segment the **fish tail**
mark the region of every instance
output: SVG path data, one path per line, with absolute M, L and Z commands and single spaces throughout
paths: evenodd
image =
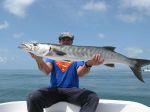
M 140 59 L 135 59 L 131 58 L 132 60 L 136 62 L 133 66 L 130 66 L 130 67 L 134 74 L 140 81 L 144 82 L 142 75 L 141 67 L 145 66 L 150 64 L 150 60 Z

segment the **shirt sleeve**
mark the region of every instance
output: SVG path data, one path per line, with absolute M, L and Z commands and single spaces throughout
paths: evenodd
M 48 58 L 44 58 L 44 61 L 47 62 L 53 63 L 55 61 L 53 60 Z
M 76 68 L 80 67 L 78 66 L 83 66 L 85 62 L 83 61 L 77 61 L 77 65 Z

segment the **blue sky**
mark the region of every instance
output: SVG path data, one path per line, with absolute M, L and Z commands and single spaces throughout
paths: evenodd
M 116 51 L 130 57 L 150 59 L 150 21 L 150 0 L 1 0 L 0 3 L 0 69 L 36 69 L 36 65 L 34 60 L 29 55 L 16 47 L 22 42 L 34 41 L 41 42 L 45 42 L 58 43 L 58 36 L 60 32 L 68 31 L 73 33 L 75 35 L 75 39 L 74 44 L 77 45 L 107 46 L 116 46 Z

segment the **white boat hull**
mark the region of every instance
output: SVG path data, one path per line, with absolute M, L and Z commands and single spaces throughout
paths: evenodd
M 150 107 L 144 105 L 136 102 L 127 101 L 115 100 L 105 100 L 103 99 L 99 101 L 99 104 L 97 108 L 96 112 L 150 112 Z M 16 102 L 12 102 L 2 103 L 0 105 L 0 112 L 27 112 L 26 101 L 14 101 Z M 60 102 L 56 104 L 55 104 L 52 106 L 48 108 L 46 108 L 45 107 L 44 112 L 79 112 L 80 108 L 81 107 L 71 104 L 70 104 L 66 102 Z
M 142 71 L 146 72 L 150 72 L 150 69 L 145 69 Z

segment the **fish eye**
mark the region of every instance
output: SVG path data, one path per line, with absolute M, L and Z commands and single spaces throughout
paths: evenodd
M 37 46 L 37 43 L 33 43 L 34 46 Z
M 51 51 L 51 47 L 50 46 L 49 51 Z

